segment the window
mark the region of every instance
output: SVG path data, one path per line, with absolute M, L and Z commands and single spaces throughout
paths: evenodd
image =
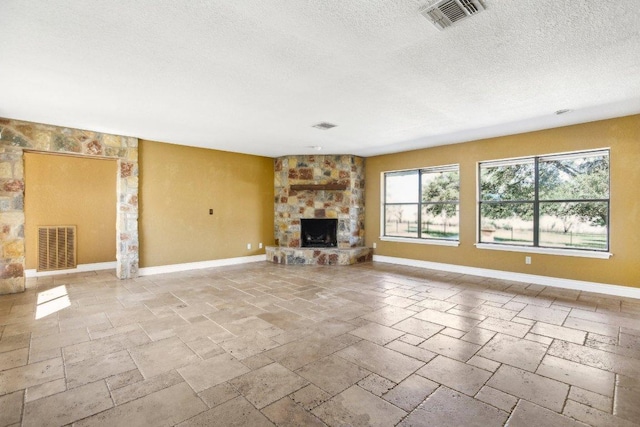
M 608 150 L 593 151 L 479 163 L 480 184 L 479 195 L 479 234 L 481 243 L 599 251 L 609 251 L 609 154 Z
M 459 169 L 458 165 L 384 173 L 383 237 L 393 237 L 428 240 L 459 241 Z

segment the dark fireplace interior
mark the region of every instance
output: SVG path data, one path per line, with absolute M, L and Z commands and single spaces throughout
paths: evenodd
M 301 219 L 301 247 L 337 247 L 337 219 Z

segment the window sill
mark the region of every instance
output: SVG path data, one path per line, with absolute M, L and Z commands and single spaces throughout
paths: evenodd
M 440 240 L 434 239 L 425 239 L 411 238 L 395 237 L 385 236 L 381 236 L 378 238 L 382 241 L 405 243 L 423 244 L 455 247 L 459 246 L 459 241 Z
M 609 259 L 613 254 L 609 252 L 601 252 L 582 250 L 547 248 L 533 247 L 497 244 L 477 243 L 474 245 L 479 249 L 485 249 L 502 251 L 519 252 L 567 256 L 602 259 Z

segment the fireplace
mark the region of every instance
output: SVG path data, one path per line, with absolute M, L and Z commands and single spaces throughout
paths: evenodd
M 337 247 L 337 227 L 338 223 L 337 219 L 309 219 L 301 218 L 301 247 Z

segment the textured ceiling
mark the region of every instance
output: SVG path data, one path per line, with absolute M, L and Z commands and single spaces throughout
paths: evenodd
M 640 9 L 637 0 L 483 0 L 487 10 L 440 32 L 418 12 L 427 0 L 1 0 L 0 5 L 0 116 L 182 144 L 269 156 L 316 152 L 308 146 L 322 146 L 322 153 L 349 153 L 367 156 L 640 113 Z M 336 128 L 321 131 L 311 126 L 322 121 L 338 124 Z M 564 108 L 574 110 L 558 117 L 553 112 Z

